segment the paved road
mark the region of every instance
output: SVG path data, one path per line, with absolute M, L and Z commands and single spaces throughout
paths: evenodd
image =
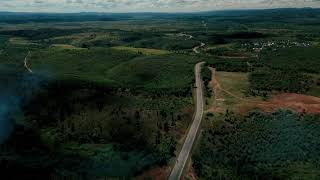
M 201 74 L 201 68 L 204 63 L 205 62 L 201 62 L 201 63 L 196 64 L 195 68 L 196 86 L 197 87 L 196 92 L 196 108 L 194 117 L 193 122 L 190 128 L 183 146 L 179 155 L 177 159 L 174 167 L 169 177 L 169 180 L 178 180 L 180 179 L 185 166 L 188 159 L 197 135 L 198 130 L 200 126 L 203 114 L 203 92 Z

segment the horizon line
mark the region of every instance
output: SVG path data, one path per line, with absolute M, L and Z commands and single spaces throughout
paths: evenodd
M 309 7 L 281 7 L 277 8 L 248 8 L 222 9 L 211 10 L 201 11 L 175 11 L 177 12 L 171 11 L 136 11 L 129 12 L 131 11 L 125 12 L 112 12 L 92 11 L 84 11 L 66 12 L 50 11 L 46 12 L 36 11 L 1 11 L 0 9 L 0 13 L 12 13 L 31 14 L 79 14 L 83 13 L 83 14 L 87 13 L 88 14 L 92 13 L 101 14 L 149 14 L 147 13 L 152 14 L 152 13 L 157 14 L 190 14 L 205 13 L 214 12 L 233 11 L 249 11 L 262 10 L 260 11 L 267 10 L 271 10 L 292 9 L 290 10 L 297 9 L 309 9 L 320 10 L 320 8 L 316 7 L 317 8 Z

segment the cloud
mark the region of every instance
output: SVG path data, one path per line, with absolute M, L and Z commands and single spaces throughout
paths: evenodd
M 150 11 L 167 12 L 194 11 L 199 11 L 223 9 L 236 9 L 269 8 L 299 7 L 309 7 L 320 8 L 320 0 L 0 0 L 0 11 L 20 11 L 43 12 L 73 12 L 86 11 L 109 12 L 146 12 Z

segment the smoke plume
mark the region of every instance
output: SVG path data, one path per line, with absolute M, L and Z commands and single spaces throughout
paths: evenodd
M 0 96 L 0 144 L 1 144 L 8 138 L 10 134 L 13 130 L 14 121 L 10 118 L 10 114 L 13 113 L 17 112 L 18 108 L 18 106 L 16 100 L 14 100 L 14 98 L 7 96 L 6 97 Z
M 13 68 L 6 66 L 0 66 L 0 144 L 3 144 L 14 130 L 15 120 L 18 117 L 24 117 L 21 108 L 22 104 L 25 103 L 36 94 L 40 87 L 41 82 L 43 82 L 43 78 L 38 75 L 28 73 L 24 72 L 20 72 Z

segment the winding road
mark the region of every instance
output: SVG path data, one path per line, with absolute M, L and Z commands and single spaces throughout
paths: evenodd
M 179 33 L 178 36 L 185 36 L 189 38 L 190 39 L 192 39 L 194 37 L 191 35 L 183 33 Z
M 203 114 L 204 105 L 203 100 L 203 88 L 201 76 L 201 69 L 204 62 L 199 62 L 201 63 L 196 64 L 195 68 L 196 86 L 197 87 L 196 92 L 196 108 L 194 117 L 193 122 L 190 128 L 182 148 L 179 154 L 174 167 L 169 177 L 169 180 L 179 180 L 181 177 L 186 164 L 189 157 L 195 140 L 200 126 Z
M 29 66 L 28 65 L 28 61 L 27 63 L 28 59 L 28 56 L 31 54 L 30 50 L 24 60 L 24 65 L 26 69 L 27 69 L 29 73 L 33 73 L 33 72 Z
M 206 44 L 202 42 L 201 41 L 201 45 L 195 47 L 194 46 L 193 51 L 197 54 L 201 53 L 199 52 L 198 49 L 204 47 Z
M 194 53 L 198 54 L 201 52 L 197 50 L 207 45 L 204 43 L 202 41 L 200 45 L 193 48 L 192 50 Z M 194 37 L 192 35 L 183 33 L 179 33 L 178 36 L 185 36 L 189 38 L 189 39 L 193 39 Z

